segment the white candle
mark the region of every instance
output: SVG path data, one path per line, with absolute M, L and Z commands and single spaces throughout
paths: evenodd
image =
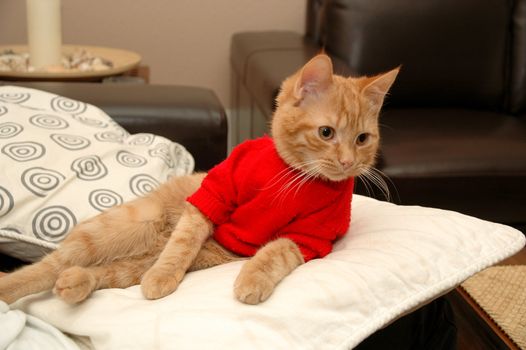
M 58 66 L 61 62 L 61 48 L 62 42 L 60 5 L 62 0 L 26 0 L 28 41 L 30 58 L 30 64 L 37 69 L 42 69 L 49 66 Z

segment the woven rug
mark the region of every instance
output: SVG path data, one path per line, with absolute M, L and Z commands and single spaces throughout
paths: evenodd
M 497 266 L 491 267 L 475 275 L 463 283 L 462 286 L 468 293 L 479 305 L 509 337 L 513 341 L 522 349 L 526 349 L 526 265 L 517 265 L 515 266 Z

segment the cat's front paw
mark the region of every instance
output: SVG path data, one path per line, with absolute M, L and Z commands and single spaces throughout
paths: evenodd
M 78 303 L 86 299 L 93 291 L 96 287 L 96 279 L 89 271 L 82 267 L 74 266 L 61 273 L 55 284 L 53 291 L 54 293 L 68 303 L 73 304 Z
M 261 271 L 250 273 L 246 273 L 242 270 L 235 282 L 234 287 L 234 293 L 237 299 L 243 303 L 255 305 L 267 300 L 272 293 L 275 287 L 275 285 L 267 275 Z
M 182 274 L 179 278 L 179 274 L 171 273 L 167 273 L 156 268 L 152 268 L 146 272 L 141 281 L 141 289 L 143 294 L 145 298 L 152 300 L 153 299 L 158 299 L 166 296 L 174 292 L 177 288 L 182 278 Z

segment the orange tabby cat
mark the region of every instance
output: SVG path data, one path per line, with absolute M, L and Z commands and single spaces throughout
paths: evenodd
M 173 178 L 148 195 L 116 207 L 77 225 L 56 251 L 46 256 L 40 261 L 0 278 L 0 299 L 10 303 L 29 294 L 52 289 L 54 293 L 69 303 L 77 303 L 88 297 L 94 290 L 102 288 L 123 288 L 140 283 L 144 296 L 149 299 L 161 298 L 173 292 L 182 280 L 186 272 L 208 267 L 242 258 L 216 242 L 212 237 L 221 227 L 240 219 L 239 202 L 219 203 L 230 206 L 221 222 L 213 222 L 210 218 L 216 208 L 198 209 L 186 199 L 203 187 L 205 174 L 195 174 L 190 176 Z M 333 75 L 332 64 L 327 55 L 317 55 L 297 73 L 285 80 L 277 100 L 278 106 L 272 121 L 273 141 L 269 141 L 286 170 L 277 174 L 264 186 L 250 190 L 258 196 L 261 190 L 273 191 L 276 201 L 272 200 L 270 206 L 277 207 L 282 199 L 298 204 L 305 191 L 314 186 L 321 186 L 322 190 L 337 196 L 339 185 L 357 176 L 370 175 L 379 143 L 378 115 L 386 93 L 396 78 L 399 69 L 374 77 L 349 78 Z M 243 266 L 234 284 L 234 293 L 237 299 L 245 303 L 256 304 L 267 299 L 281 280 L 308 258 L 323 256 L 329 252 L 331 242 L 322 242 L 310 236 L 299 236 L 292 231 L 287 235 L 272 232 L 270 241 L 253 246 L 247 245 L 256 252 Z M 259 177 L 259 172 L 255 172 L 250 176 L 231 185 L 236 188 Z M 286 222 L 289 227 L 298 219 L 310 223 L 309 215 L 297 215 Z M 316 220 L 313 230 L 332 220 L 328 212 L 327 220 Z M 340 227 L 340 231 L 348 227 L 350 207 L 348 202 L 343 204 L 347 211 L 346 225 Z M 261 211 L 259 222 L 266 226 L 266 213 Z M 320 254 L 309 248 L 310 241 L 314 247 L 322 246 Z M 324 202 L 324 194 L 307 205 Z M 216 176 L 217 181 L 228 180 L 228 176 Z M 311 211 L 317 216 L 324 208 L 318 209 Z M 344 232 L 337 232 L 335 237 L 340 237 Z M 235 150 L 230 158 L 240 153 Z M 222 194 L 211 193 L 222 198 Z M 371 180 L 378 181 L 374 175 Z

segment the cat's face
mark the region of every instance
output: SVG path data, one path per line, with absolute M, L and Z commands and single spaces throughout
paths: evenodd
M 333 75 L 331 59 L 325 55 L 317 55 L 298 72 L 284 81 L 277 99 L 278 106 L 272 121 L 272 133 L 278 152 L 286 163 L 312 177 L 322 178 L 334 181 L 339 181 L 362 174 L 373 166 L 380 141 L 378 122 L 378 115 L 386 93 L 396 78 L 399 69 L 374 77 L 349 78 Z

